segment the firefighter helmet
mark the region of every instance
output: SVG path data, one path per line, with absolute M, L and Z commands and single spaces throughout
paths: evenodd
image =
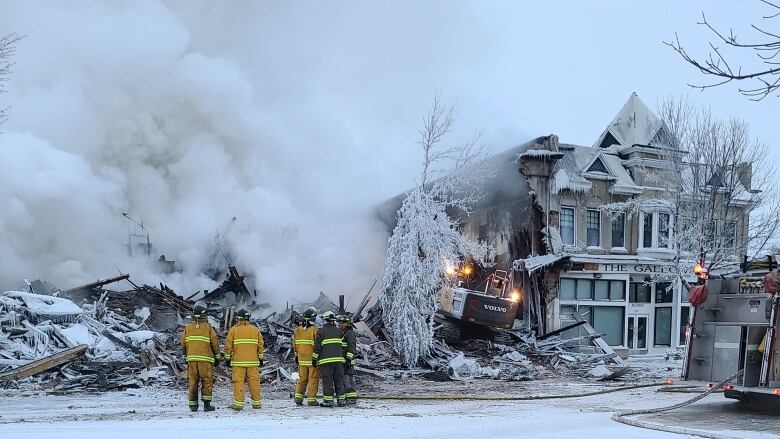
M 337 319 L 339 323 L 352 323 L 352 319 L 348 315 L 344 314 L 345 315 L 341 315 L 337 316 Z
M 248 320 L 251 316 L 251 314 L 247 309 L 243 308 L 238 310 L 235 314 L 236 318 L 240 320 Z
M 309 307 L 304 311 L 303 316 L 304 320 L 307 320 L 312 321 L 316 319 L 317 313 L 317 309 L 314 307 Z
M 201 318 L 206 317 L 207 313 L 208 313 L 208 309 L 207 305 L 203 302 L 199 301 L 194 304 L 192 313 L 193 317 L 197 318 Z
M 322 318 L 327 322 L 333 322 L 337 319 L 336 318 L 335 314 L 331 311 L 326 311 L 328 312 L 323 313 Z

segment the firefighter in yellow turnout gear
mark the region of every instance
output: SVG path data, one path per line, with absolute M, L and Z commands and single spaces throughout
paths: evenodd
M 333 312 L 329 311 L 323 314 L 324 326 L 319 329 L 315 338 L 313 361 L 313 365 L 319 367 L 320 376 L 322 381 L 323 397 L 322 407 L 334 407 L 334 392 L 338 406 L 345 406 L 344 375 L 345 352 L 342 345 L 344 337 L 343 331 L 335 325 L 336 317 Z
M 355 387 L 355 369 L 357 349 L 357 342 L 351 318 L 347 315 L 341 315 L 337 317 L 340 327 L 344 333 L 344 340 L 342 343 L 345 353 L 344 378 L 344 383 L 346 403 L 350 405 L 356 404 L 358 396 Z
M 232 370 L 232 379 L 234 387 L 234 400 L 231 406 L 234 410 L 241 410 L 244 405 L 244 390 L 245 380 L 248 384 L 252 407 L 256 409 L 261 408 L 262 403 L 260 385 L 260 373 L 259 369 L 263 364 L 264 342 L 262 335 L 257 327 L 249 323 L 250 314 L 248 310 L 242 309 L 236 312 L 237 324 L 230 328 L 226 341 L 225 352 L 225 357 Z
M 193 308 L 193 321 L 186 326 L 181 337 L 181 345 L 187 364 L 189 408 L 193 411 L 198 411 L 198 389 L 200 384 L 201 397 L 204 403 L 204 411 L 213 411 L 215 407 L 211 405 L 213 386 L 213 370 L 219 360 L 219 345 L 215 330 L 207 321 L 207 304 L 198 301 Z
M 312 363 L 312 357 L 314 350 L 314 343 L 317 332 L 317 328 L 313 323 L 317 314 L 317 310 L 313 307 L 309 307 L 304 311 L 303 318 L 303 323 L 295 328 L 293 336 L 293 347 L 299 375 L 295 390 L 294 398 L 296 405 L 302 405 L 305 391 L 306 401 L 309 406 L 318 406 L 316 395 L 319 383 L 319 370 Z

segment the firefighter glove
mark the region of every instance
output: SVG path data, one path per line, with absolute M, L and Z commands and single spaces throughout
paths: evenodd
M 260 359 L 259 362 L 259 367 L 263 367 L 264 363 L 263 359 Z
M 298 357 L 296 356 L 295 355 L 294 360 L 296 365 L 300 364 L 299 363 Z
M 215 356 L 214 359 L 213 367 L 217 367 L 220 361 L 220 360 L 219 356 Z
M 312 365 L 313 367 L 317 367 L 317 359 L 312 359 Z

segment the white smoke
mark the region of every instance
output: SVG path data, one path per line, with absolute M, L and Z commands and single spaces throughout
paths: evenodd
M 165 282 L 184 296 L 216 284 L 201 273 L 213 257 L 215 232 L 221 231 L 239 270 L 252 275 L 263 299 L 276 305 L 316 297 L 318 290 L 357 297 L 381 274 L 387 235 L 374 220 L 374 205 L 416 184 L 420 155 L 415 143 L 420 120 L 438 90 L 481 119 L 458 118 L 465 138 L 488 120 L 499 118 L 510 128 L 500 128 L 513 142 L 520 138 L 511 119 L 482 104 L 492 98 L 483 85 L 498 68 L 486 62 L 496 56 L 474 37 L 489 34 L 467 5 L 448 2 L 413 2 L 400 9 L 393 3 L 270 2 L 213 2 L 177 1 L 47 2 L 31 0 L 0 5 L 0 33 L 21 33 L 8 94 L 0 96 L 0 105 L 12 105 L 0 139 L 0 290 L 15 287 L 25 278 L 44 278 L 63 288 L 123 272 L 142 282 Z M 123 212 L 145 223 L 156 251 L 151 258 L 127 257 L 128 222 Z M 152 262 L 160 253 L 175 260 L 182 273 L 160 276 Z M 228 223 L 234 215 L 237 219 L 225 235 Z

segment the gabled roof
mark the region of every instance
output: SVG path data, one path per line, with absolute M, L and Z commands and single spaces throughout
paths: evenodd
M 654 142 L 662 123 L 655 114 L 634 92 L 594 144 L 594 147 L 608 147 L 614 144 L 631 146 L 636 144 L 641 145 L 650 145 Z

